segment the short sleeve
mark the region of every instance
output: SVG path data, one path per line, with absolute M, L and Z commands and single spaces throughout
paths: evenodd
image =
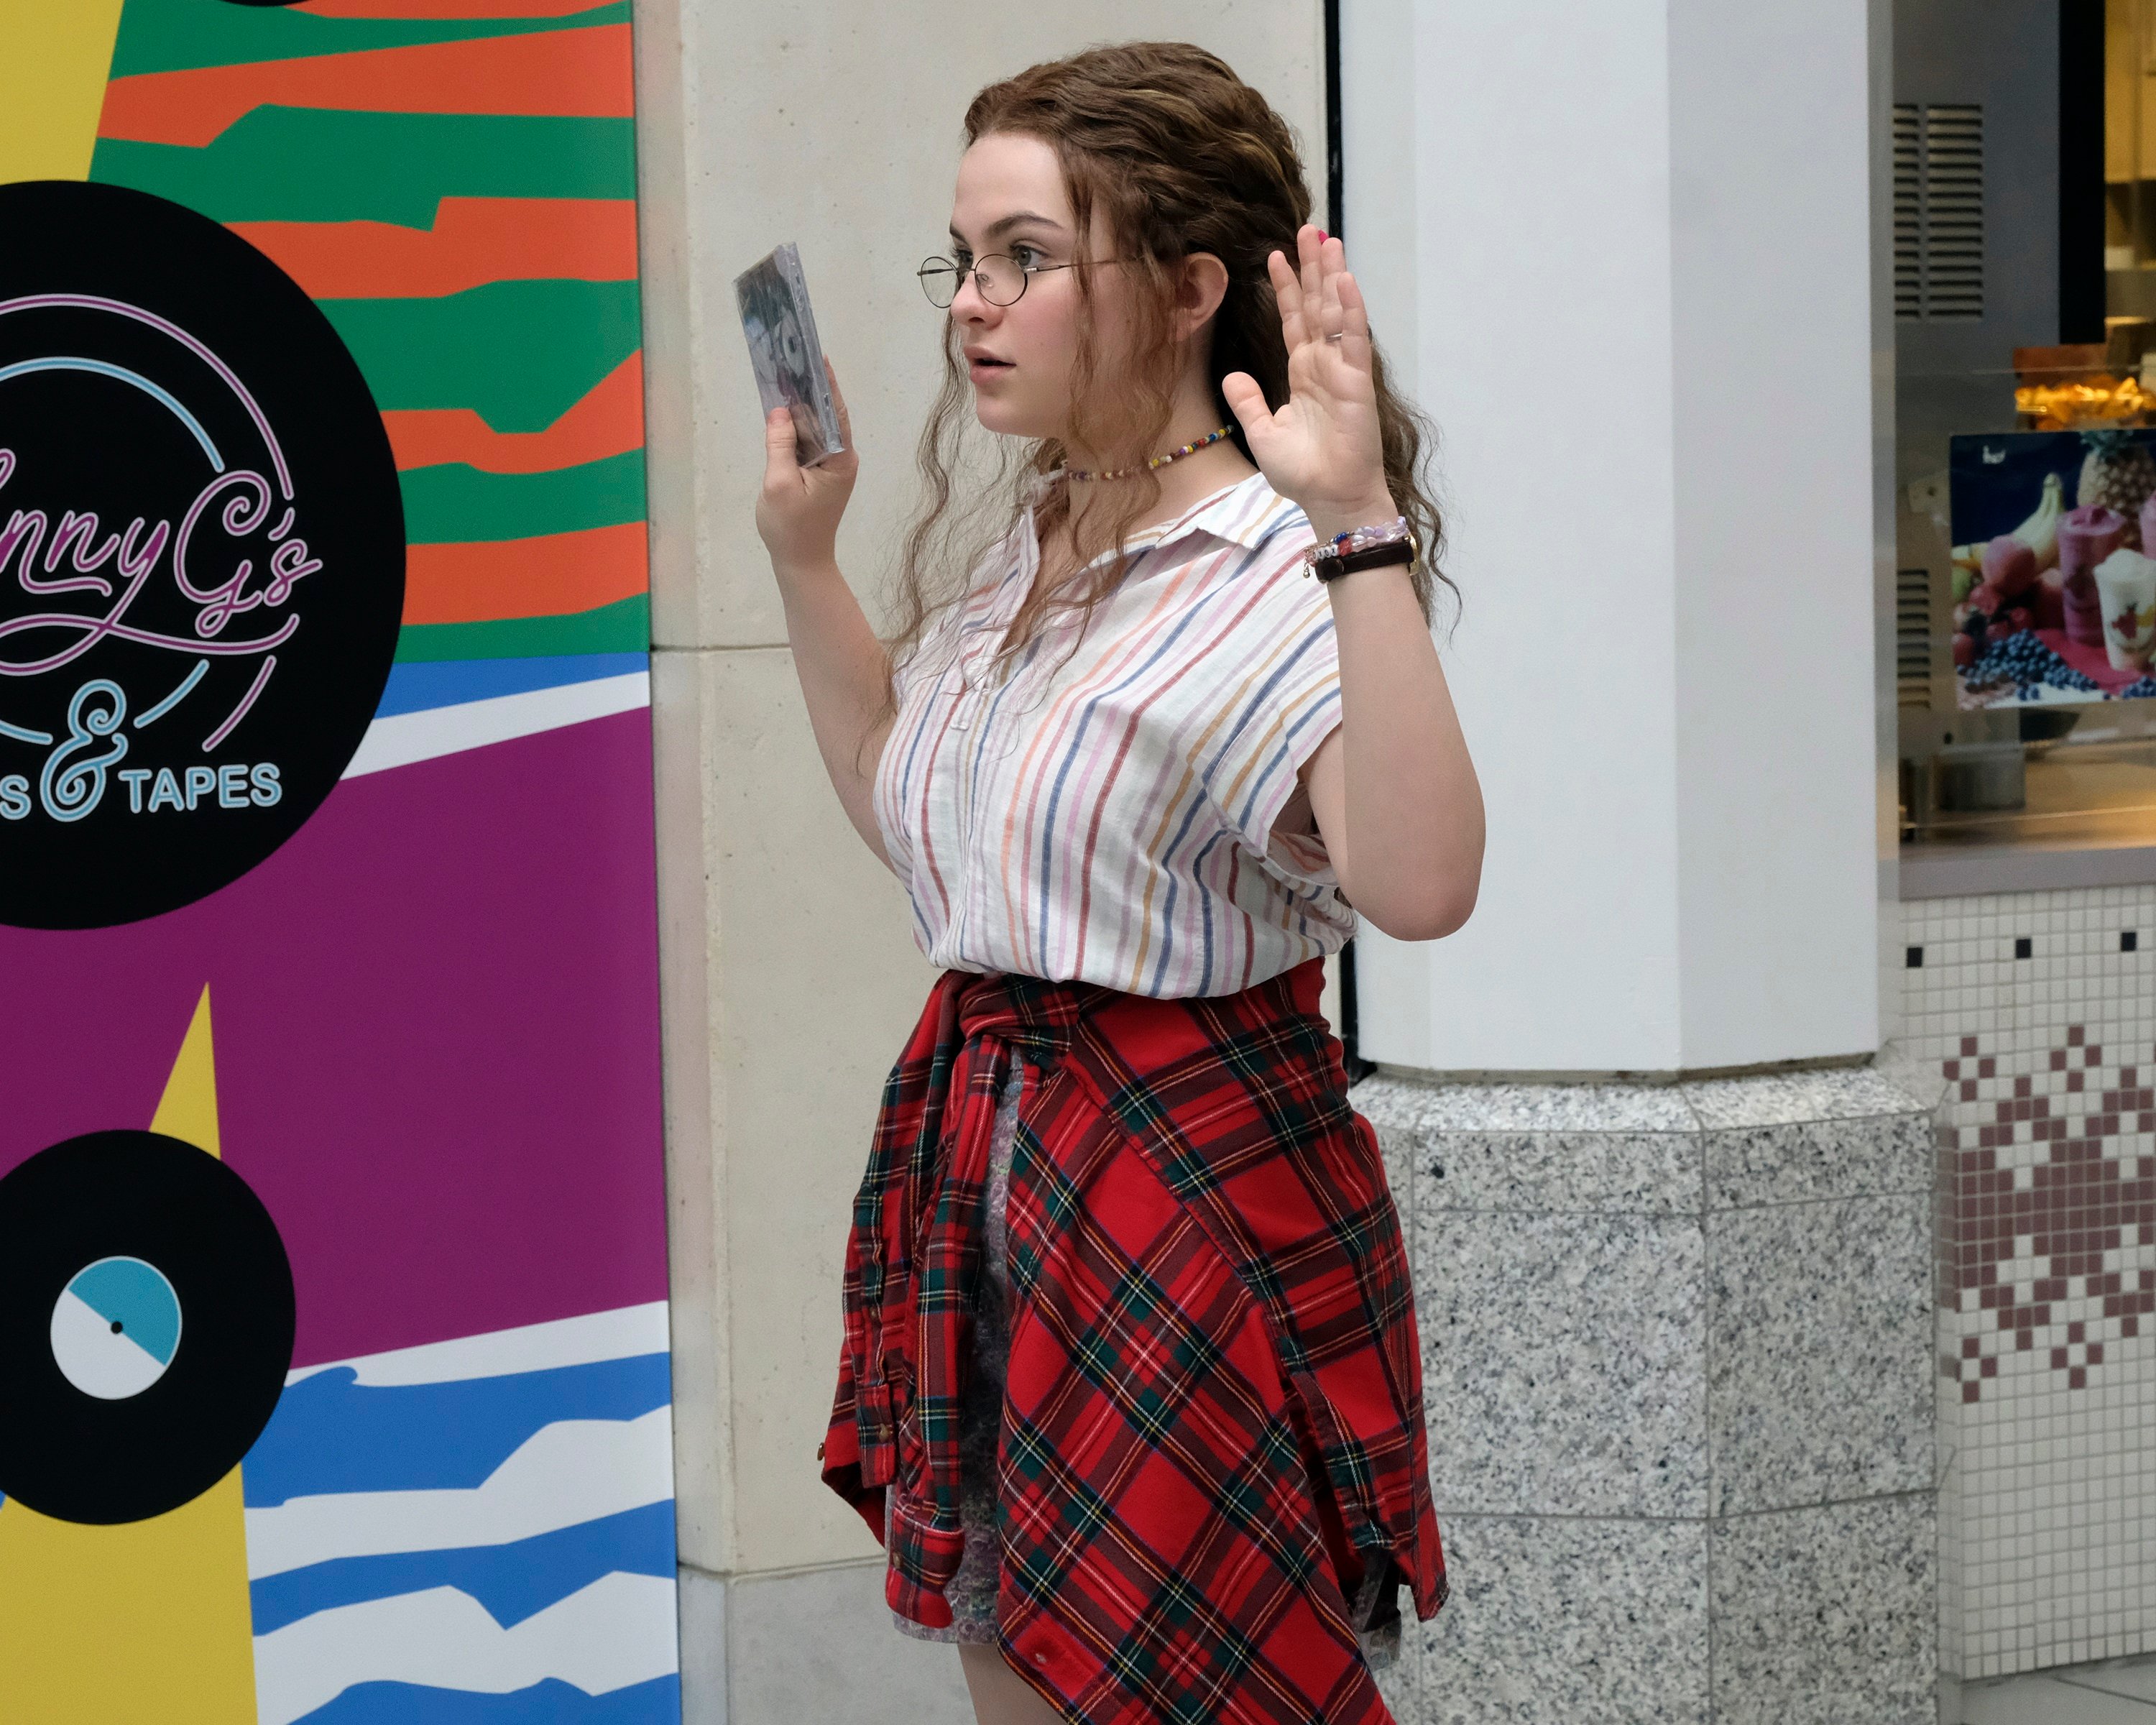
M 1341 704 L 1337 641 L 1329 597 L 1322 584 L 1304 574 L 1300 557 L 1291 552 L 1255 578 L 1266 581 L 1266 593 L 1239 626 L 1231 653 L 1220 656 L 1229 672 L 1220 696 L 1226 709 L 1204 777 L 1214 801 L 1245 850 L 1288 879 L 1316 886 L 1337 885 L 1321 835 L 1274 838 L 1271 828 L 1295 791 L 1299 771 L 1340 722 Z

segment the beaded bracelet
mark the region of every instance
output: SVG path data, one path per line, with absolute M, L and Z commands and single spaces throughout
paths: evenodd
M 1321 559 L 1342 557 L 1379 545 L 1405 540 L 1413 545 L 1415 540 L 1404 515 L 1395 517 L 1391 522 L 1365 525 L 1315 543 L 1302 552 L 1306 574 L 1315 575 L 1317 564 Z

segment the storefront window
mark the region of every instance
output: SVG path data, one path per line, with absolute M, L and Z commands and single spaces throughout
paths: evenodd
M 1893 164 L 1897 374 L 1897 668 L 1904 858 L 1941 849 L 2156 849 L 2156 0 L 1974 8 L 1949 0 L 1902 0 L 1897 8 Z

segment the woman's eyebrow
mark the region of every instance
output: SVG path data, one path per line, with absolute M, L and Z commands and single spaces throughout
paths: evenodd
M 1048 218 L 1029 212 L 1020 212 L 1000 218 L 988 226 L 983 238 L 992 242 L 1000 236 L 1023 225 L 1032 224 L 1056 234 L 1064 232 L 1061 224 Z M 954 227 L 950 229 L 950 238 L 963 244 L 964 238 Z

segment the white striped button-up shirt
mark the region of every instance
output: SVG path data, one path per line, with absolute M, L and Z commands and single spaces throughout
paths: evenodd
M 1034 578 L 1040 557 L 1031 510 L 975 572 L 967 598 L 939 613 L 898 675 L 899 712 L 877 767 L 873 803 L 889 857 L 911 897 L 917 945 L 937 968 L 1090 982 L 1164 999 L 1233 993 L 1342 947 L 1356 927 L 1319 837 L 1271 834 L 1305 762 L 1340 721 L 1337 645 L 1329 597 L 1300 560 L 1313 534 L 1303 511 L 1255 474 L 1132 542 L 1137 555 L 1071 652 L 1075 616 L 1055 617 L 998 687 L 985 685 L 985 670 Z

